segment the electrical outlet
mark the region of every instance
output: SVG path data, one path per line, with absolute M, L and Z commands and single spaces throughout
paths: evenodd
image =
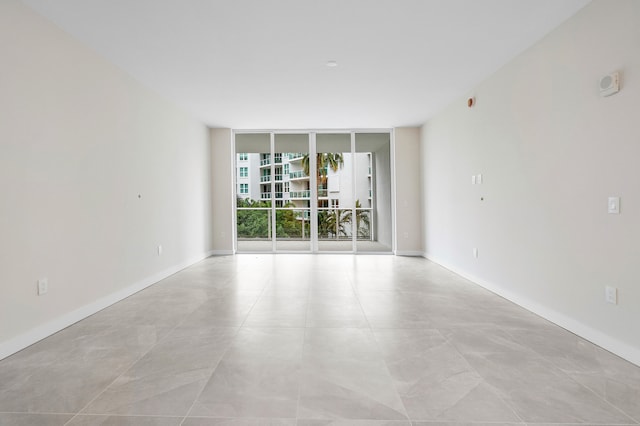
M 605 299 L 607 303 L 616 304 L 618 303 L 617 290 L 617 288 L 609 286 L 605 286 Z
M 157 248 L 158 257 L 159 256 L 161 256 L 163 251 L 163 249 L 162 245 L 158 245 Z
M 48 291 L 48 279 L 46 278 L 42 278 L 37 281 L 37 292 L 38 296 L 46 294 Z
M 473 248 L 473 254 L 474 258 L 478 258 L 478 250 L 477 248 Z

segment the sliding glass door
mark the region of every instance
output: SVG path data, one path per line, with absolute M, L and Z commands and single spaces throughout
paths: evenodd
M 236 240 L 237 252 L 392 252 L 391 144 L 390 133 L 342 132 L 326 133 L 322 132 L 270 133 L 235 133 Z
M 275 238 L 277 251 L 311 251 L 310 204 L 310 178 L 308 172 L 304 168 L 309 155 L 309 134 L 274 134 L 274 140 L 275 162 L 274 166 L 275 172 L 275 193 L 276 197 L 275 208 Z
M 253 134 L 236 134 L 235 175 L 236 199 L 236 247 L 239 252 L 270 252 L 274 250 L 273 204 L 272 200 L 273 192 L 273 182 L 271 178 L 272 167 L 271 142 L 271 135 L 267 133 L 257 133 Z
M 391 252 L 393 247 L 392 220 L 392 191 L 391 154 L 390 135 L 386 133 L 355 133 L 355 140 L 354 155 L 356 159 L 356 177 L 357 199 L 353 210 L 356 239 L 356 248 L 358 252 Z
M 315 200 L 317 207 L 317 231 L 318 237 L 317 246 L 319 252 L 350 252 L 354 251 L 352 225 L 349 219 L 354 203 L 353 190 L 353 168 L 351 150 L 351 133 L 335 133 L 333 134 L 316 134 L 316 168 L 317 196 Z

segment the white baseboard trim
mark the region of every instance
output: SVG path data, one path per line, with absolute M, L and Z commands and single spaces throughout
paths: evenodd
M 0 343 L 0 360 L 5 358 L 41 340 L 118 302 L 160 281 L 165 278 L 178 272 L 183 269 L 192 265 L 214 254 L 210 251 L 198 256 L 194 257 L 157 273 L 120 290 L 81 307 L 56 318 L 8 340 Z
M 421 251 L 413 251 L 397 250 L 395 254 L 399 256 L 404 256 L 419 257 L 423 257 L 423 252 Z
M 640 366 L 640 349 L 627 344 L 562 313 L 556 311 L 511 291 L 503 286 L 484 280 L 439 259 L 425 252 L 424 257 L 500 296 L 583 338 L 636 365 Z
M 208 253 L 213 256 L 232 255 L 234 254 L 233 250 L 213 250 Z

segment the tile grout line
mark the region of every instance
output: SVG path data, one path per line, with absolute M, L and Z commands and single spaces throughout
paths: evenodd
M 251 308 L 243 320 L 241 324 L 237 328 L 235 335 L 233 337 L 232 341 L 220 357 L 218 361 L 213 368 L 211 373 L 194 399 L 190 407 L 180 421 L 179 425 L 183 425 L 183 424 L 187 419 L 195 406 L 196 403 L 201 396 L 205 389 L 207 385 L 210 381 L 215 373 L 220 364 L 232 346 L 234 341 L 236 340 L 240 332 L 251 313 L 266 291 L 269 285 L 270 279 L 267 283 L 262 290 L 260 294 L 251 307 Z M 228 280 L 231 281 L 232 277 Z
M 598 398 L 603 401 L 608 405 L 616 410 L 631 420 L 635 422 L 636 425 L 640 423 L 639 421 L 632 416 L 628 414 L 621 408 L 615 405 L 602 396 L 598 394 L 591 388 L 579 382 L 572 377 L 567 373 L 562 370 L 552 361 L 550 362 L 568 378 L 572 381 L 588 391 Z
M 145 352 L 139 357 L 125 368 L 123 370 L 118 376 L 107 385 L 93 398 L 74 415 L 64 426 L 66 426 L 77 417 L 89 406 L 101 396 L 121 377 L 150 352 L 166 338 L 178 325 L 177 325 L 169 331 L 165 336 L 153 345 Z M 89 413 L 87 414 L 100 415 L 95 413 Z M 105 414 L 110 416 L 112 414 Z
M 380 356 L 382 362 L 385 367 L 387 375 L 394 390 L 399 399 L 406 418 L 410 423 L 413 423 L 409 416 L 408 412 L 403 399 L 391 374 L 389 368 L 380 348 L 379 342 L 377 340 L 374 330 L 371 325 L 362 305 L 359 295 L 356 291 L 354 282 L 347 273 L 347 277 L 357 300 L 368 327 L 367 328 L 371 334 L 375 343 L 378 352 Z
M 123 369 L 122 373 L 119 375 L 112 381 L 99 393 L 92 399 L 73 416 L 69 421 L 64 424 L 64 426 L 69 426 L 74 419 L 80 415 L 83 415 L 82 412 L 84 410 L 89 406 L 101 396 L 120 378 L 128 371 L 137 363 L 148 354 L 162 342 L 166 340 L 171 334 L 176 329 L 185 322 L 190 314 L 188 314 L 178 323 L 172 328 L 160 339 L 132 363 Z M 93 413 L 93 415 L 106 415 L 110 416 L 114 414 L 99 414 Z M 199 308 L 195 308 L 191 313 L 195 312 Z M 200 307 L 204 302 L 197 306 Z M 91 412 L 86 414 L 92 414 Z
M 310 305 L 311 284 L 309 284 L 307 288 L 306 301 L 305 318 L 303 331 L 302 336 L 302 342 L 300 358 L 300 362 L 298 376 L 298 396 L 296 406 L 296 411 L 295 420 L 296 426 L 299 422 L 300 400 L 301 402 L 302 386 L 303 363 L 304 361 L 304 350 L 307 333 L 308 323 L 308 317 Z
M 557 371 L 552 373 L 556 375 L 563 378 L 568 379 L 583 388 L 587 390 L 601 400 L 627 417 L 635 422 L 635 424 L 640 424 L 640 421 L 636 419 L 621 408 L 615 405 L 589 387 L 581 383 L 576 380 L 568 373 L 563 370 L 556 362 L 532 348 L 525 348 L 534 354 L 538 357 L 551 364 L 563 375 L 558 375 Z M 509 329 L 503 329 L 510 337 L 514 337 L 513 336 Z M 580 337 L 581 336 L 574 335 L 579 339 L 585 340 Z M 573 361 L 570 361 L 573 366 Z
M 450 345 L 452 349 L 458 353 L 470 369 L 478 375 L 486 385 L 491 387 L 498 399 L 504 403 L 511 411 L 521 422 L 518 422 L 526 425 L 527 423 L 518 413 L 514 407 L 507 401 L 506 401 L 493 385 L 489 384 L 484 376 L 478 371 L 473 367 L 466 357 L 454 344 L 450 343 L 450 340 L 441 333 L 440 329 L 435 328 L 441 336 L 442 336 L 446 343 Z

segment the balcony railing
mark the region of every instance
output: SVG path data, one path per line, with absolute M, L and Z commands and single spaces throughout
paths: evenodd
M 271 193 L 261 193 L 261 199 L 266 200 L 270 200 L 271 198 Z M 278 199 L 282 199 L 283 197 L 283 192 L 276 192 L 275 194 L 275 198 Z
M 272 180 L 271 177 L 271 175 L 262 175 L 260 179 L 260 180 L 262 183 L 269 182 Z M 283 179 L 283 175 L 281 174 L 276 174 L 275 176 L 275 180 L 278 181 L 282 181 Z
M 296 179 L 305 178 L 309 177 L 303 172 L 305 171 L 302 170 L 298 171 L 294 171 L 289 173 L 289 178 L 292 179 Z
M 260 161 L 260 166 L 267 166 L 271 164 L 271 159 L 269 158 L 265 158 Z
M 318 189 L 318 197 L 328 197 L 328 190 L 326 189 Z
M 291 191 L 289 194 L 290 198 L 310 198 L 310 190 L 306 190 L 302 191 Z
M 300 153 L 288 153 L 288 158 L 290 161 L 295 160 L 301 159 L 308 154 Z

